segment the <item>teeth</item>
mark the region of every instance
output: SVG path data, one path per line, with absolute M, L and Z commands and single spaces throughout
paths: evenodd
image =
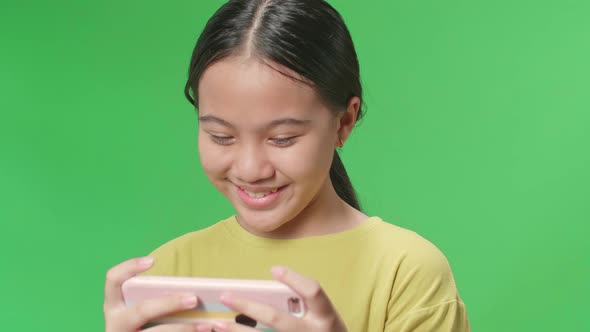
M 250 197 L 259 199 L 262 198 L 271 193 L 274 193 L 278 191 L 278 188 L 276 188 L 269 192 L 257 193 L 250 192 L 246 190 L 243 191 L 249 195 Z
M 262 198 L 268 194 L 269 193 L 253 193 L 246 191 L 246 192 L 250 197 L 257 198 Z

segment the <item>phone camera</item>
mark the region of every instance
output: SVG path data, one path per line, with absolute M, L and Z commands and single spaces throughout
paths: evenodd
M 302 306 L 300 300 L 297 298 L 289 298 L 288 303 L 288 309 L 291 314 L 300 314 L 302 311 Z

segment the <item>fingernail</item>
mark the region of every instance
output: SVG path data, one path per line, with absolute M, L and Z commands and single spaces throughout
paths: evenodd
M 271 268 L 271 272 L 275 278 L 277 278 L 281 277 L 285 274 L 286 270 L 284 267 L 276 266 L 275 266 Z
M 188 295 L 190 296 L 183 296 L 181 299 L 182 304 L 184 307 L 191 308 L 195 306 L 197 301 L 197 300 L 196 296 L 192 295 Z
M 219 322 L 214 322 L 213 327 L 216 332 L 221 332 L 226 331 L 227 327 L 227 323 Z
M 154 260 L 152 257 L 148 256 L 144 257 L 139 260 L 139 264 L 143 267 L 149 267 L 153 264 Z

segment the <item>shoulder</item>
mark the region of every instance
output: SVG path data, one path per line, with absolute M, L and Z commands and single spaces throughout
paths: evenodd
M 382 221 L 377 227 L 372 238 L 379 243 L 379 247 L 386 248 L 387 254 L 383 259 L 390 292 L 387 308 L 387 326 L 386 331 L 415 330 L 419 326 L 425 330 L 456 331 L 470 331 L 465 307 L 458 292 L 453 274 L 448 259 L 438 247 L 416 232 Z
M 386 258 L 393 280 L 392 293 L 399 295 L 403 293 L 412 295 L 412 297 L 430 292 L 428 295 L 433 303 L 455 298 L 457 292 L 455 282 L 449 261 L 443 252 L 433 243 L 416 232 L 382 221 L 376 228 L 372 241 L 377 241 L 379 246 L 386 249 Z
M 206 248 L 213 244 L 222 236 L 224 227 L 223 223 L 229 219 L 225 219 L 203 229 L 187 233 L 166 242 L 152 251 L 149 255 L 154 258 L 154 264 L 152 268 L 143 274 L 146 275 L 182 275 L 187 273 L 192 263 L 193 254 L 197 254 L 203 251 L 203 248 Z
M 402 260 L 401 265 L 419 267 L 427 272 L 429 271 L 434 273 L 448 271 L 449 265 L 447 258 L 439 248 L 430 241 L 414 231 L 401 227 L 385 221 L 380 218 L 376 217 L 377 224 L 371 237 L 371 241 L 377 243 L 377 245 L 387 248 L 390 253 L 395 253 L 396 257 Z

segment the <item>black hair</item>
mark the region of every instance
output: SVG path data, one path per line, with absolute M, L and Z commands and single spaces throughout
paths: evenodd
M 195 46 L 190 63 L 188 79 L 184 90 L 186 98 L 198 109 L 198 85 L 200 77 L 209 65 L 230 55 L 237 55 L 247 51 L 263 60 L 267 60 L 285 67 L 296 73 L 301 79 L 286 73 L 282 73 L 313 87 L 323 101 L 334 111 L 345 111 L 350 98 L 356 96 L 362 100 L 362 89 L 358 59 L 351 36 L 340 14 L 325 0 L 230 0 L 219 8 L 208 21 Z M 335 149 L 330 172 L 330 178 L 337 194 L 350 205 L 359 210 L 360 206 L 356 194 L 337 151 Z M 364 114 L 361 104 L 357 117 L 357 122 Z M 192 89 L 194 98 L 189 94 Z

